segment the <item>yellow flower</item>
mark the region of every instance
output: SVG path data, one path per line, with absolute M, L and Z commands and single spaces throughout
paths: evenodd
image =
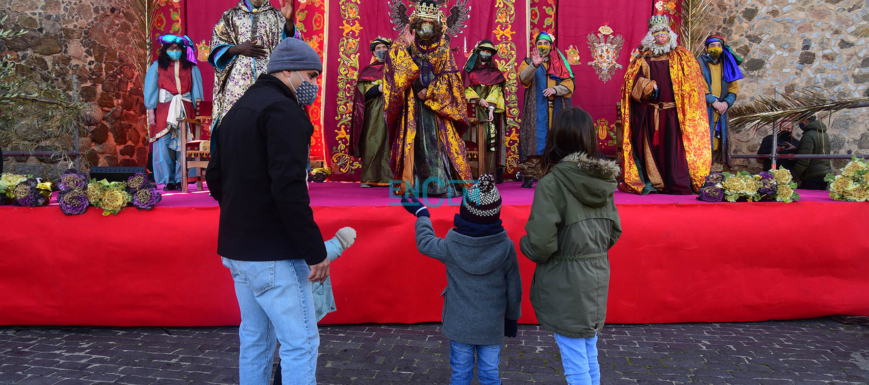
M 724 188 L 728 191 L 734 193 L 742 192 L 746 189 L 746 185 L 745 181 L 742 177 L 734 176 L 725 180 L 724 184 Z
M 10 191 L 15 188 L 19 184 L 27 180 L 27 176 L 12 174 L 4 173 L 0 179 L 0 193 Z
M 843 169 L 842 174 L 847 177 L 851 177 L 855 175 L 858 171 L 866 169 L 867 167 L 862 161 L 856 160 L 857 161 L 852 161 Z
M 745 186 L 744 192 L 751 195 L 755 194 L 760 187 L 760 182 L 749 176 L 745 176 L 747 177 L 742 177 L 744 178 Z
M 786 184 L 780 184 L 777 188 L 777 201 L 789 201 L 794 192 L 790 186 Z
M 851 179 L 840 175 L 835 177 L 835 179 L 831 186 L 831 190 L 839 194 L 842 194 L 850 188 L 852 183 Z
M 857 186 L 845 192 L 844 195 L 849 201 L 858 202 L 864 202 L 869 200 L 869 190 L 867 190 L 866 186 L 862 185 L 857 185 Z
M 780 184 L 788 184 L 792 182 L 792 176 L 789 170 L 785 169 L 778 169 L 773 172 L 775 178 L 777 183 Z
M 122 191 L 118 189 L 109 189 L 103 192 L 101 201 L 102 205 L 101 206 L 104 210 L 117 212 L 127 205 L 127 198 L 126 194 Z
M 87 198 L 91 205 L 97 207 L 102 197 L 102 189 L 100 185 L 96 183 L 92 183 L 88 185 L 87 192 Z

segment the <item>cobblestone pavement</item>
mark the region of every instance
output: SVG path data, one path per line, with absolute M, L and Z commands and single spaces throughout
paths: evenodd
M 869 327 L 839 323 L 827 318 L 802 321 L 725 324 L 611 325 L 601 335 L 599 343 L 602 384 L 702 383 L 707 384 L 869 384 Z M 0 328 L 0 384 L 230 384 L 238 382 L 237 367 L 238 340 L 237 328 L 43 328 Z M 322 327 L 318 375 L 319 384 L 447 384 L 449 379 L 448 341 L 440 334 L 440 324 L 418 325 L 374 325 Z M 505 384 L 545 383 L 564 384 L 559 352 L 551 334 L 534 326 L 521 326 L 519 338 L 507 340 L 502 352 L 501 374 Z

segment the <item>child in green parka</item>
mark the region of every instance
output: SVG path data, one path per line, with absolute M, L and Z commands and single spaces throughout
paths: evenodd
M 619 216 L 613 198 L 617 186 L 618 164 L 598 156 L 596 133 L 591 116 L 582 109 L 574 108 L 563 111 L 556 116 L 541 159 L 541 177 L 536 189 L 529 219 L 526 225 L 526 235 L 521 238 L 520 247 L 523 254 L 537 265 L 531 288 L 530 298 L 540 325 L 553 333 L 561 353 L 566 378 L 569 384 L 600 384 L 600 374 L 596 345 L 598 334 L 604 326 L 609 279 L 608 250 L 613 247 L 622 233 Z

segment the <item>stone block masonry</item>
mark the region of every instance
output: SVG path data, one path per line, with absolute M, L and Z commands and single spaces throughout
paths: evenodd
M 40 82 L 52 82 L 65 89 L 72 89 L 72 75 L 78 75 L 77 93 L 81 101 L 86 103 L 85 122 L 88 134 L 82 136 L 79 143 L 83 164 L 94 166 L 145 166 L 147 162 L 148 135 L 140 76 L 135 69 L 131 48 L 134 44 L 134 25 L 124 13 L 128 5 L 125 0 L 0 0 L 0 15 L 7 15 L 5 28 L 28 31 L 25 35 L 0 41 L 0 55 L 10 55 L 16 63 L 16 72 Z M 6 171 L 27 173 L 52 179 L 68 164 L 57 164 L 58 160 L 42 157 L 7 157 L 3 159 Z M 9 143 L 0 143 L 7 151 Z
M 713 10 L 710 18 L 712 30 L 725 36 L 732 48 L 745 58 L 742 68 L 746 78 L 740 82 L 740 92 L 737 103 L 749 102 L 761 96 L 771 97 L 776 93 L 791 94 L 797 91 L 812 89 L 821 90 L 834 98 L 850 98 L 864 95 L 869 84 L 869 3 L 865 0 L 713 0 Z M 858 109 L 835 113 L 831 121 L 823 115 L 824 123 L 831 126 L 830 134 L 833 154 L 869 153 L 869 109 Z M 734 154 L 752 154 L 757 152 L 761 139 L 770 132 L 760 132 L 754 137 L 749 132 L 732 132 Z M 755 160 L 735 159 L 734 169 L 761 172 L 761 163 Z M 834 168 L 845 166 L 846 161 L 834 161 Z M 794 134 L 801 135 L 798 128 Z

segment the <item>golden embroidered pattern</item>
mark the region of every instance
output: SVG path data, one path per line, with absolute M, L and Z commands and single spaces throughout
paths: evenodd
M 296 17 L 295 22 L 296 26 L 306 42 L 318 53 L 322 60 L 324 53 L 324 49 L 323 44 L 325 32 L 325 25 L 322 20 L 325 12 L 325 5 L 323 1 L 317 0 L 300 1 L 296 0 Z M 308 111 L 309 118 L 315 128 L 311 140 L 311 157 L 315 160 L 322 160 L 324 156 L 324 137 L 322 116 L 323 98 L 323 92 L 321 91 Z M 321 75 L 317 80 L 321 90 L 324 90 L 322 82 L 323 78 Z
M 351 125 L 353 102 L 359 63 L 359 33 L 363 27 L 359 24 L 359 6 L 360 0 L 339 0 L 344 34 L 339 43 L 338 93 L 337 100 L 337 115 L 338 125 L 336 130 L 338 146 L 331 148 L 332 173 L 349 174 L 362 167 L 359 159 L 349 155 L 350 138 L 348 133 Z

